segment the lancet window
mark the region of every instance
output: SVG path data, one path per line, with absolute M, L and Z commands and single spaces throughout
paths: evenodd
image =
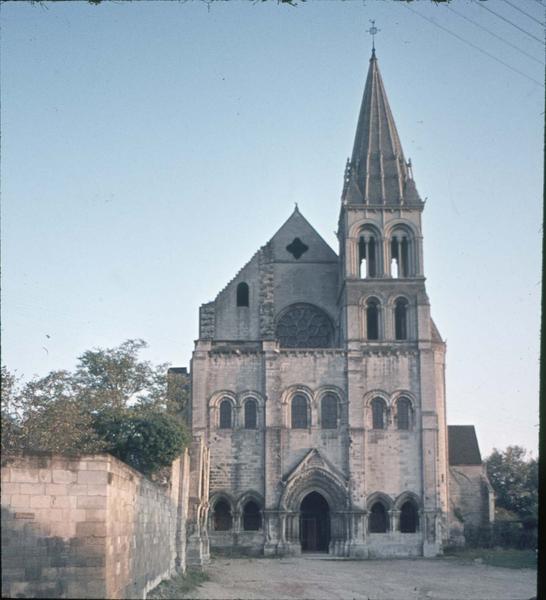
M 243 529 L 246 531 L 256 531 L 260 530 L 261 526 L 261 518 L 260 509 L 257 503 L 251 500 L 245 504 L 243 511 Z
M 370 533 L 386 533 L 388 528 L 388 517 L 386 509 L 382 502 L 378 502 L 374 503 L 371 509 L 369 517 L 369 529 Z
M 233 426 L 232 409 L 232 405 L 230 401 L 225 399 L 220 403 L 219 412 L 219 429 L 231 429 Z
M 247 399 L 244 404 L 244 425 L 245 429 L 257 429 L 257 404 L 256 400 L 252 399 Z
M 400 430 L 409 430 L 411 423 L 411 403 L 409 399 L 401 396 L 397 402 L 397 428 Z
M 385 401 L 381 398 L 374 398 L 371 403 L 372 415 L 372 429 L 385 429 L 386 421 L 386 405 Z
M 418 526 L 418 512 L 416 507 L 414 503 L 408 500 L 402 505 L 400 513 L 400 531 L 403 533 L 416 533 Z
M 395 340 L 408 340 L 408 301 L 404 298 L 398 298 L 395 303 L 394 315 L 395 317 Z
M 402 278 L 411 277 L 413 271 L 411 262 L 412 246 L 410 234 L 406 231 L 402 229 L 398 229 L 393 233 L 390 244 L 391 256 L 391 276 L 394 278 Z
M 246 282 L 242 282 L 237 285 L 236 293 L 237 307 L 249 307 L 249 287 Z
M 293 397 L 291 404 L 291 427 L 294 429 L 304 429 L 308 427 L 308 420 L 307 399 L 303 394 L 298 394 Z
M 359 274 L 360 278 L 373 278 L 378 276 L 378 242 L 377 238 L 373 232 L 365 230 L 360 234 L 358 246 L 358 256 Z
M 224 500 L 220 500 L 216 502 L 214 507 L 213 518 L 213 525 L 215 531 L 226 531 L 231 530 L 232 526 L 232 516 L 230 508 L 228 503 Z
M 379 315 L 380 317 L 379 301 L 374 298 L 370 298 L 366 303 L 366 320 L 367 340 L 379 340 Z
M 327 394 L 322 397 L 321 404 L 321 425 L 323 429 L 333 429 L 337 428 L 338 414 L 338 401 L 336 396 L 332 394 Z

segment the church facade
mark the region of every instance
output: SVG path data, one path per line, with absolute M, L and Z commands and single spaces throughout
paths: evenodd
M 191 362 L 191 433 L 209 449 L 210 468 L 207 535 L 212 549 L 270 555 L 288 555 L 324 551 L 341 557 L 436 556 L 448 538 L 450 522 L 448 441 L 445 390 L 445 345 L 431 317 L 424 276 L 421 217 L 424 206 L 414 183 L 410 163 L 405 159 L 374 52 L 371 57 L 351 158 L 347 161 L 338 224 L 339 252 L 333 251 L 296 208 L 284 224 L 212 301 L 200 307 L 199 332 Z

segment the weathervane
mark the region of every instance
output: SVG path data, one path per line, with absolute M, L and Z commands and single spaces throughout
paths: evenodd
M 368 33 L 372 35 L 372 51 L 375 55 L 375 35 L 381 30 L 376 27 L 375 24 L 375 20 L 370 20 L 371 25 L 370 29 L 367 30 Z

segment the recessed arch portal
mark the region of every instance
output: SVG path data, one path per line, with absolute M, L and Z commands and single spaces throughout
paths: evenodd
M 301 548 L 303 552 L 328 552 L 330 540 L 330 510 L 329 505 L 323 495 L 316 491 L 312 491 L 305 496 L 300 505 L 300 536 Z

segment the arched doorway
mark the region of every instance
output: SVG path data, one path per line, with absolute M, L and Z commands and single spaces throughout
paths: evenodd
M 300 508 L 300 537 L 301 547 L 303 552 L 328 552 L 330 537 L 330 524 L 329 505 L 323 496 L 317 492 L 311 492 L 302 500 Z

